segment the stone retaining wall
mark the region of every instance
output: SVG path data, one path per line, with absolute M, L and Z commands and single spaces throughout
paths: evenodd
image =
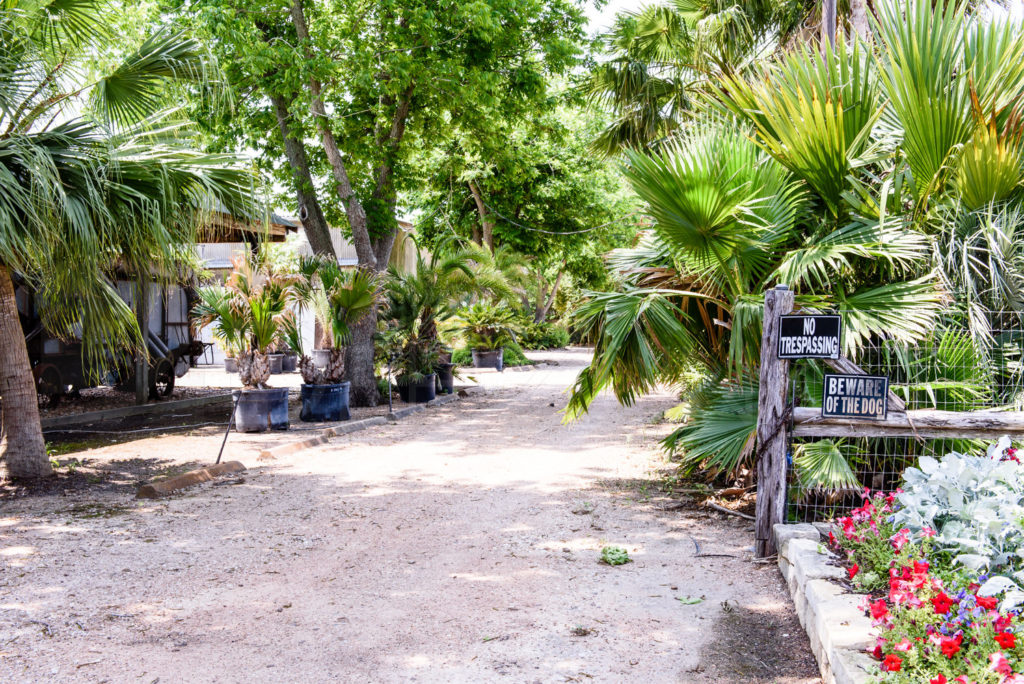
M 811 647 L 817 659 L 823 680 L 827 684 L 861 684 L 868 681 L 869 675 L 878 672 L 878 664 L 867 652 L 875 647 L 871 622 L 862 609 L 863 596 L 849 593 L 833 580 L 845 577 L 843 569 L 829 562 L 835 557 L 826 550 L 819 530 L 812 524 L 780 525 L 774 527 L 778 555 L 778 565 L 791 593 L 800 622 L 809 635 Z

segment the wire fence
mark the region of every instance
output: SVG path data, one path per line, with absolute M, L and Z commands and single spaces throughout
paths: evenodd
M 929 338 L 909 345 L 884 338 L 873 338 L 850 358 L 868 374 L 888 377 L 890 390 L 906 402 L 907 410 L 932 409 L 945 411 L 1024 410 L 1024 312 L 975 312 L 973 317 L 951 318 L 936 326 Z M 951 452 L 979 452 L 1000 436 L 994 434 L 991 440 L 946 438 L 940 439 L 906 437 L 790 438 L 787 513 L 788 522 L 808 522 L 828 520 L 860 504 L 863 490 L 889 492 L 898 488 L 905 468 L 916 465 L 921 456 L 940 457 Z M 791 367 L 791 394 L 797 406 L 821 406 L 823 374 L 829 370 L 818 361 L 795 361 Z

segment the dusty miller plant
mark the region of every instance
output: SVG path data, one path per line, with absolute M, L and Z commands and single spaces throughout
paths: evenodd
M 918 468 L 909 468 L 904 474 L 904 490 L 897 497 L 901 507 L 894 515 L 894 526 L 905 527 L 918 534 L 930 529 L 935 531 L 934 546 L 936 552 L 948 555 L 954 563 L 979 573 L 996 573 L 982 588 L 983 596 L 1009 591 L 1005 601 L 1024 602 L 1024 590 L 1013 581 L 1024 581 L 1024 473 L 1007 436 L 989 446 L 985 455 L 972 455 L 953 452 L 940 459 L 921 457 Z

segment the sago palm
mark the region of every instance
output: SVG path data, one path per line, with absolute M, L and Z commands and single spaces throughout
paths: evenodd
M 0 394 L 3 400 L 3 442 L 0 448 L 10 478 L 39 477 L 51 472 L 40 428 L 32 373 L 18 317 L 11 276 L 16 272 L 40 299 L 44 323 L 53 334 L 70 338 L 80 330 L 86 359 L 93 367 L 103 361 L 108 344 L 145 350 L 134 316 L 118 295 L 110 276 L 117 266 L 140 278 L 167 277 L 181 249 L 192 242 L 193 228 L 203 211 L 219 200 L 233 210 L 243 205 L 250 186 L 247 175 L 225 157 L 200 154 L 181 144 L 188 132 L 169 115 L 159 113 L 169 81 L 201 81 L 215 69 L 201 45 L 177 32 L 161 30 L 105 74 L 93 79 L 85 67 L 100 54 L 109 54 L 115 39 L 108 31 L 108 13 L 115 10 L 102 0 L 46 0 L 38 3 L 7 2 L 0 11 L 0 322 Z

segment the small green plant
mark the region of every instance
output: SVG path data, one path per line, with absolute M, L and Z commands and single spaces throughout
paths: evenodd
M 604 546 L 601 551 L 600 561 L 612 566 L 622 565 L 632 561 L 625 549 L 615 546 Z

